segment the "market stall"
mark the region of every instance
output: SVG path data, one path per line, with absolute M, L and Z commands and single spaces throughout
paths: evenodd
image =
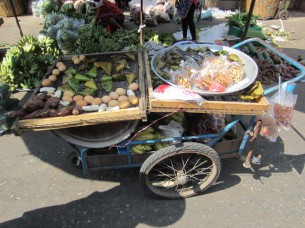
M 275 141 L 281 128 L 289 129 L 296 98 L 291 87 L 305 75 L 305 68 L 295 61 L 259 39 L 246 40 L 232 47 L 189 43 L 179 43 L 165 47 L 158 45 L 143 45 L 147 50 L 129 45 L 130 37 L 125 40 L 121 36 L 115 50 L 106 49 L 117 34 L 110 35 L 95 27 L 84 24 L 78 29 L 73 28 L 72 19 L 56 15 L 58 20 L 47 20 L 48 24 L 56 25 L 56 37 L 61 34 L 62 47 L 68 54 L 60 54 L 50 37 L 37 41 L 32 37 L 24 37 L 17 48 L 10 49 L 1 66 L 1 79 L 9 84 L 4 89 L 16 90 L 21 85 L 28 88 L 37 86 L 32 95 L 21 108 L 6 113 L 5 117 L 15 121 L 11 129 L 17 136 L 27 131 L 51 131 L 74 147 L 76 151 L 67 158 L 70 164 L 83 169 L 84 173 L 102 169 L 140 167 L 140 181 L 144 188 L 154 196 L 173 199 L 194 196 L 204 191 L 216 181 L 221 171 L 221 157 L 230 156 L 245 156 L 244 167 L 252 170 L 252 164 L 259 164 L 259 156 L 254 153 L 253 146 L 259 135 Z M 78 46 L 72 47 L 67 40 L 67 30 L 74 32 L 79 29 L 76 39 Z M 1 99 L 1 109 L 7 109 L 9 96 L 8 91 Z M 93 41 L 99 45 L 92 45 L 90 49 L 86 49 L 89 40 L 97 34 L 98 38 Z M 244 150 L 247 141 L 253 145 L 249 152 Z M 279 91 L 270 100 L 266 95 L 277 91 Z M 60 19 L 72 23 L 66 29 L 67 23 L 59 23 Z M 108 43 L 107 47 L 101 45 L 106 39 Z M 124 45 L 132 48 L 122 51 Z M 47 70 L 42 74 L 44 64 Z M 26 74 L 16 74 L 26 70 Z M 39 73 L 44 75 L 38 79 Z M 267 115 L 271 109 L 272 115 Z M 35 76 L 38 81 L 32 80 Z

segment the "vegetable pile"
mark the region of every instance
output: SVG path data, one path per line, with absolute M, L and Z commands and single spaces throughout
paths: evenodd
M 101 112 L 111 110 L 125 109 L 138 106 L 139 102 L 138 94 L 139 86 L 137 82 L 137 76 L 136 72 L 137 64 L 137 52 L 125 52 L 103 57 L 99 55 L 94 57 L 82 55 L 74 55 L 69 58 L 57 62 L 55 68 L 52 70 L 52 74 L 43 79 L 41 83 L 40 93 L 31 99 L 19 110 L 15 112 L 11 112 L 10 116 L 24 119 L 41 118 L 71 115 L 78 115 L 84 112 Z
M 296 77 L 300 72 L 286 61 L 271 51 L 267 49 L 263 46 L 255 43 L 249 43 L 242 46 L 241 49 L 242 51 L 252 57 L 256 62 L 258 66 L 259 70 L 257 80 L 264 84 L 270 84 L 273 82 L 278 82 L 280 76 L 282 81 L 287 81 L 292 79 Z
M 30 35 L 26 35 L 19 41 L 17 45 L 12 47 L 7 51 L 5 56 L 0 66 L 0 81 L 9 85 L 11 91 L 14 91 L 19 88 L 28 89 L 32 89 L 37 87 L 43 77 L 55 60 L 59 55 L 59 50 L 55 42 L 51 39 L 46 37 L 39 39 L 35 37 Z

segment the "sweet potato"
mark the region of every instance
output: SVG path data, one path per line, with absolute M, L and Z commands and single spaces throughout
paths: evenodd
M 81 114 L 82 110 L 82 107 L 76 106 L 74 107 L 73 108 L 72 113 L 73 115 L 77 115 Z
M 58 112 L 58 116 L 62 116 L 63 117 L 72 113 L 73 107 L 71 106 L 65 106 L 67 107 L 60 108 Z
M 45 118 L 49 116 L 49 111 L 48 113 L 49 109 L 47 108 L 42 109 L 38 110 L 38 111 L 35 116 L 37 118 Z
M 55 109 L 49 109 L 48 112 L 49 117 L 54 117 L 58 116 L 58 111 Z
M 21 118 L 29 113 L 27 112 L 23 109 L 20 109 L 16 111 L 11 111 L 6 113 L 6 115 L 10 118 L 20 117 Z
M 29 113 L 30 113 L 37 110 L 42 109 L 44 107 L 45 103 L 43 100 L 37 99 L 35 98 L 34 100 L 32 99 L 27 102 L 23 107 L 22 109 Z
M 34 111 L 22 117 L 24 118 L 21 119 L 32 119 L 36 118 L 36 114 L 41 110 L 37 110 L 35 111 Z
M 44 107 L 47 108 L 52 108 L 57 109 L 60 103 L 60 99 L 57 97 L 53 97 L 49 98 L 46 102 Z

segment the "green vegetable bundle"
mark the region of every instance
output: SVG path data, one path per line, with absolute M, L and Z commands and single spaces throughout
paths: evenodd
M 227 20 L 228 18 L 227 25 L 231 26 L 235 26 L 241 28 L 243 28 L 245 25 L 248 18 L 248 13 L 246 12 L 236 11 L 238 12 L 230 16 L 226 17 Z M 258 16 L 252 14 L 250 21 L 250 26 L 254 26 L 258 24 L 257 23 Z

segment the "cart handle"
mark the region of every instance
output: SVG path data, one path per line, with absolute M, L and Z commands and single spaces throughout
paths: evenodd
M 287 82 L 289 83 L 296 82 L 302 79 L 305 75 L 305 67 L 287 55 L 279 51 L 261 39 L 257 38 L 250 38 L 252 39 L 248 39 L 241 42 L 232 46 L 232 48 L 237 49 L 238 49 L 242 46 L 248 43 L 255 42 L 257 42 L 269 49 L 273 52 L 275 53 L 283 59 L 301 71 L 301 74 L 296 77 L 295 78 L 288 81 Z M 264 91 L 264 95 L 266 95 L 270 94 L 270 93 L 278 90 L 279 89 L 279 85 L 277 85 L 267 89 Z

